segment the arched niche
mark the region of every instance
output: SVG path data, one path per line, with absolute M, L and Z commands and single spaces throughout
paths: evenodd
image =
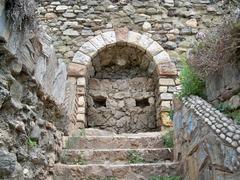
M 119 29 L 108 31 L 94 37 L 87 42 L 83 44 L 75 54 L 72 61 L 69 65 L 68 70 L 68 86 L 66 90 L 66 104 L 71 125 L 69 129 L 82 128 L 92 126 L 96 126 L 102 128 L 101 123 L 112 121 L 120 124 L 113 123 L 111 125 L 120 127 L 125 126 L 131 122 L 137 124 L 139 119 L 144 119 L 151 116 L 152 124 L 148 118 L 144 125 L 149 126 L 149 130 L 161 127 L 161 112 L 166 112 L 170 111 L 172 98 L 172 93 L 168 93 L 168 88 L 175 86 L 175 80 L 177 73 L 175 65 L 171 60 L 169 56 L 159 44 L 148 36 L 140 34 L 136 32 L 130 31 L 126 28 Z M 149 110 L 147 116 L 137 117 L 121 115 L 117 109 L 116 112 L 118 116 L 116 120 L 112 120 L 107 111 L 114 111 L 114 103 L 111 98 L 109 100 L 109 94 L 117 99 L 120 99 L 118 106 L 123 107 L 127 112 L 127 108 L 135 108 L 137 115 L 142 109 L 154 106 L 154 110 Z M 109 92 L 105 86 L 110 83 L 110 87 L 117 86 L 120 88 L 115 92 Z M 109 128 L 111 124 L 107 123 L 106 128 L 119 133 L 125 131 L 120 128 Z M 141 87 L 145 91 L 141 97 L 134 96 Z M 136 132 L 141 131 L 141 126 L 139 130 L 130 128 L 125 132 Z M 129 103 L 136 107 L 128 107 L 126 100 L 129 97 Z M 135 82 L 136 92 L 128 94 L 129 91 L 133 92 Z M 123 104 L 120 98 L 125 98 Z M 142 131 L 148 131 L 144 127 Z M 123 93 L 124 85 L 126 89 Z M 145 95 L 153 93 L 155 95 Z M 103 115 L 105 110 L 107 114 Z M 92 121 L 97 118 L 96 122 Z M 95 113 L 96 117 L 92 116 Z M 102 113 L 102 116 L 97 116 Z M 97 112 L 90 112 L 95 110 Z

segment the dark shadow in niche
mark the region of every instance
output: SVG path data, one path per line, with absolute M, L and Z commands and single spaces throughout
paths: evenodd
M 95 108 L 106 107 L 106 98 L 101 96 L 97 96 L 99 97 L 93 97 L 94 106 Z
M 148 99 L 149 98 L 145 98 L 143 99 L 139 99 L 137 100 L 136 98 L 136 106 L 139 107 L 143 108 L 147 106 L 150 106 Z

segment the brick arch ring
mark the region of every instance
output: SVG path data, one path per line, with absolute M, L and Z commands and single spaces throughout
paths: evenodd
M 86 124 L 86 119 L 85 115 L 86 109 L 86 86 L 89 75 L 88 71 L 92 65 L 92 59 L 101 51 L 116 44 L 124 44 L 135 47 L 145 52 L 148 57 L 152 60 L 149 65 L 148 71 L 154 71 L 156 70 L 159 81 L 159 87 L 162 86 L 168 87 L 169 86 L 175 86 L 175 79 L 177 75 L 176 65 L 171 60 L 167 52 L 163 49 L 161 45 L 149 37 L 136 32 L 130 31 L 126 28 L 122 28 L 113 30 L 101 33 L 83 44 L 75 54 L 72 61 L 68 67 L 68 79 L 66 91 L 65 102 L 65 106 L 67 107 L 68 115 L 70 122 L 75 123 L 74 128 L 83 128 Z M 159 92 L 159 95 L 163 102 L 159 103 L 165 104 L 170 102 L 171 104 L 172 98 L 171 96 L 165 98 L 161 97 L 164 92 Z M 169 107 L 162 107 L 161 111 L 162 110 L 170 111 Z M 73 97 L 73 92 L 77 95 Z

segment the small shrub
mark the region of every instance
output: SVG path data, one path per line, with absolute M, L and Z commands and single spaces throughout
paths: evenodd
M 142 158 L 141 154 L 134 150 L 130 151 L 128 153 L 128 162 L 131 164 L 144 163 L 145 162 L 143 156 Z
M 205 85 L 204 81 L 199 78 L 199 76 L 198 76 L 187 62 L 185 58 L 184 59 L 183 57 L 182 62 L 183 67 L 180 74 L 180 80 L 182 87 L 182 89 L 179 95 L 180 98 L 183 97 L 192 95 L 203 96 L 204 89 Z
M 191 65 L 201 77 L 206 77 L 214 73 L 223 69 L 227 65 L 232 64 L 236 64 L 239 59 L 240 55 L 240 24 L 239 20 L 234 20 L 237 19 L 232 16 L 224 18 L 222 24 L 216 27 L 212 28 L 209 32 L 205 34 L 203 38 L 196 43 L 195 48 L 191 52 L 189 58 L 189 62 Z
M 152 178 L 151 176 L 149 180 L 178 180 L 182 179 L 178 176 L 152 176 Z
M 28 147 L 31 149 L 36 148 L 38 144 L 36 143 L 38 142 L 30 138 L 28 138 L 27 143 Z
M 166 134 L 164 134 L 163 138 L 164 146 L 167 148 L 173 148 L 174 147 L 173 136 L 173 130 L 169 130 Z

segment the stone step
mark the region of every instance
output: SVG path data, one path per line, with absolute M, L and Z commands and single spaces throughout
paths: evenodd
M 174 176 L 178 174 L 178 168 L 179 164 L 177 163 L 153 163 L 149 164 L 139 164 L 117 165 L 110 165 L 112 164 L 104 165 L 93 164 L 85 165 L 71 165 L 57 164 L 54 166 L 53 175 L 53 179 L 56 180 L 85 180 L 89 179 L 93 180 L 102 179 L 126 180 L 146 180 L 153 176 Z
M 162 133 L 153 133 L 149 134 L 149 132 L 147 135 L 129 134 L 124 135 L 108 136 L 78 136 L 68 137 L 65 141 L 64 147 L 67 149 L 129 149 L 150 148 L 161 148 L 165 146 L 163 146 Z
M 65 164 L 119 164 L 123 164 L 136 163 L 140 161 L 146 163 L 154 163 L 164 161 L 172 161 L 173 159 L 173 149 L 167 148 L 158 148 L 156 149 L 138 149 L 134 150 L 130 149 L 100 149 L 94 150 L 90 149 L 82 150 L 70 150 L 66 149 L 62 151 L 61 158 L 61 162 Z

